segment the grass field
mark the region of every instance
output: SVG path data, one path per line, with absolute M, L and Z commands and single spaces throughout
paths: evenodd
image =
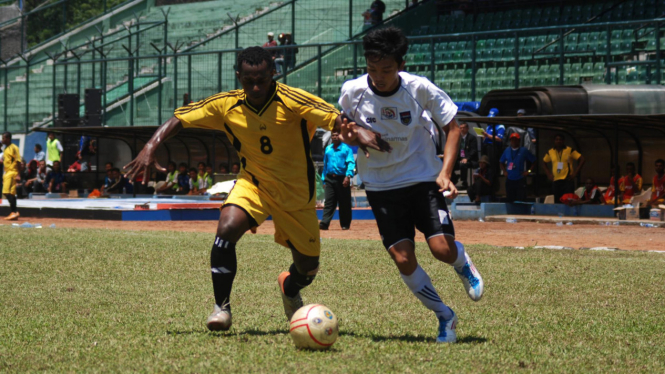
M 467 248 L 485 279 L 485 297 L 477 304 L 468 299 L 451 267 L 436 263 L 423 244 L 418 244 L 419 258 L 443 298 L 459 314 L 458 345 L 435 345 L 436 318 L 410 294 L 378 241 L 324 240 L 321 271 L 314 284 L 303 292 L 304 301 L 324 303 L 338 315 L 341 336 L 330 352 L 297 351 L 290 342 L 275 277 L 290 264 L 288 251 L 273 243 L 271 236 L 246 236 L 238 246 L 239 270 L 232 298 L 235 324 L 229 333 L 209 333 L 204 324 L 213 304 L 209 270 L 209 251 L 213 238 L 210 234 L 59 229 L 17 229 L 1 226 L 0 237 L 0 372 L 52 371 L 85 372 L 139 371 L 144 372 L 359 372 L 665 372 L 665 255 L 657 253 L 535 250 L 471 246 Z

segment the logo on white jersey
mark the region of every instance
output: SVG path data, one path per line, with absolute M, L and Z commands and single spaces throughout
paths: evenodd
M 411 122 L 412 121 L 411 112 L 409 111 L 404 111 L 406 112 L 401 112 L 399 113 L 400 119 L 402 124 L 408 126 Z
M 393 120 L 397 119 L 397 108 L 395 107 L 385 107 L 381 108 L 381 119 L 384 120 Z

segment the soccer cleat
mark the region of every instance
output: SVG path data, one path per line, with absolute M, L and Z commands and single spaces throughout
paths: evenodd
M 436 340 L 437 343 L 454 343 L 457 341 L 456 332 L 456 327 L 458 319 L 455 313 L 451 311 L 453 314 L 452 318 L 449 319 L 439 318 L 439 333 Z
M 19 217 L 20 216 L 18 212 L 13 212 L 3 219 L 9 221 L 13 220 L 17 220 Z
M 483 295 L 484 287 L 484 283 L 482 277 L 473 264 L 469 256 L 465 253 L 466 261 L 461 270 L 454 268 L 459 277 L 462 281 L 468 295 L 473 301 L 479 301 Z
M 288 321 L 290 321 L 294 313 L 303 306 L 303 301 L 299 291 L 296 296 L 291 298 L 284 294 L 284 283 L 286 279 L 291 274 L 288 272 L 282 272 L 278 278 L 278 282 L 283 302 L 284 310 Z
M 320 222 L 319 225 L 319 229 L 322 230 L 328 230 L 329 228 L 330 227 L 322 222 Z
M 207 326 L 209 330 L 214 331 L 224 331 L 229 330 L 232 324 L 232 318 L 231 311 L 226 308 L 221 308 L 215 304 L 213 313 L 208 317 L 207 322 Z

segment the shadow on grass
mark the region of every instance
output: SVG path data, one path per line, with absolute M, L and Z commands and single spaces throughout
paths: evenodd
M 169 335 L 202 335 L 213 334 L 221 337 L 224 336 L 240 336 L 245 335 L 258 336 L 277 335 L 281 335 L 288 334 L 289 331 L 285 329 L 283 330 L 272 330 L 268 331 L 252 330 L 239 331 L 232 329 L 228 331 L 210 331 L 206 329 L 199 329 L 197 330 L 169 330 L 165 332 Z
M 356 334 L 352 332 L 347 332 L 341 331 L 340 336 L 346 336 L 362 338 L 368 338 L 375 342 L 395 341 L 399 341 L 411 343 L 435 343 L 436 339 L 433 337 L 417 336 L 409 334 L 399 335 L 387 335 L 389 336 L 372 335 Z M 487 342 L 487 338 L 472 336 L 465 336 L 457 340 L 457 344 L 479 344 Z

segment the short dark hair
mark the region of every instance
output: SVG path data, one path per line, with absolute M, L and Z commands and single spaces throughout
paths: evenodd
M 109 165 L 113 168 L 114 165 L 113 162 L 109 162 L 111 161 L 107 162 L 106 161 L 105 165 Z
M 192 167 L 189 169 L 189 173 L 190 172 L 198 173 L 198 170 L 196 168 Z
M 205 168 L 207 166 L 205 162 L 199 162 L 197 166 L 199 166 L 203 165 Z
M 115 167 L 111 169 L 111 171 L 120 173 L 120 169 L 119 168 L 115 168 Z
M 184 168 L 188 168 L 189 166 L 188 167 L 187 163 L 182 162 L 179 164 L 179 168 L 184 167 Z
M 243 50 L 238 54 L 235 68 L 238 73 L 242 73 L 242 64 L 246 63 L 251 66 L 256 66 L 260 65 L 266 61 L 268 70 L 271 71 L 274 69 L 274 62 L 271 53 L 261 47 L 249 47 Z
M 12 139 L 12 135 L 11 133 L 7 131 L 8 132 L 4 132 L 3 135 L 4 138 L 5 136 L 9 138 L 10 140 Z
M 372 31 L 363 37 L 363 41 L 364 55 L 366 59 L 382 59 L 389 56 L 393 58 L 400 65 L 403 61 L 408 49 L 408 41 L 403 33 L 399 28 L 393 27 L 387 27 Z
M 566 138 L 564 134 L 562 133 L 556 133 L 554 137 L 555 140 L 558 137 L 560 137 L 564 142 Z
M 36 145 L 35 143 L 35 147 L 40 151 L 42 150 L 42 148 L 41 144 L 37 143 Z
M 231 164 L 233 165 L 231 166 L 237 166 L 235 165 L 240 166 L 240 163 L 239 162 L 235 162 Z
M 167 165 L 167 166 L 171 166 L 171 165 L 175 168 L 177 168 L 177 164 L 173 161 L 169 161 Z
M 657 159 L 655 162 L 655 164 L 661 163 L 665 165 L 665 160 L 661 159 Z

